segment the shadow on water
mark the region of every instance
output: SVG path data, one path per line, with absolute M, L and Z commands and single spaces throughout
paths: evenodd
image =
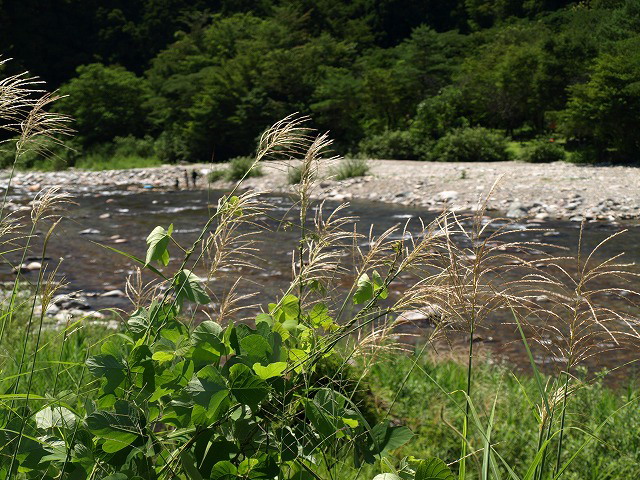
M 222 192 L 216 191 L 104 191 L 97 193 L 84 193 L 75 198 L 77 204 L 69 208 L 50 245 L 47 254 L 50 264 L 64 258 L 59 270 L 67 282 L 69 291 L 83 290 L 94 309 L 109 308 L 130 308 L 126 298 L 101 297 L 100 293 L 115 289 L 124 290 L 125 278 L 134 271 L 134 262 L 92 242 L 102 243 L 142 258 L 146 255 L 146 235 L 156 226 L 174 224 L 174 235 L 182 245 L 188 245 L 196 239 Z M 252 303 L 271 301 L 286 287 L 291 277 L 291 249 L 297 245 L 297 232 L 281 228 L 277 219 L 296 220 L 298 212 L 287 197 L 273 195 L 268 197 L 273 218 L 262 218 L 270 230 L 261 233 L 261 270 L 231 272 L 223 278 L 213 279 L 210 285 L 214 293 L 221 295 L 239 275 L 245 280 L 240 284 L 239 294 L 260 292 L 260 297 L 252 299 Z M 358 217 L 358 230 L 365 233 L 373 224 L 373 232 L 378 234 L 399 223 L 409 222 L 409 230 L 419 230 L 419 217 L 428 222 L 436 216 L 433 212 L 418 208 L 377 203 L 354 201 L 343 213 Z M 624 252 L 626 263 L 640 258 L 640 227 L 633 225 L 615 225 L 586 223 L 583 238 L 584 251 L 589 251 L 608 236 L 624 228 L 630 231 L 600 251 L 597 256 L 602 259 Z M 479 332 L 478 339 L 495 358 L 505 357 L 526 369 L 527 363 L 515 327 L 506 318 L 494 318 Z M 546 230 L 527 230 L 524 225 L 515 224 L 513 235 L 520 240 L 538 243 L 551 243 L 576 253 L 580 223 L 552 221 L 528 225 Z M 599 357 L 598 364 L 589 364 L 590 370 L 619 365 L 636 357 L 627 350 L 616 350 Z M 0 268 L 0 279 L 7 282 L 15 277 L 6 261 Z M 539 353 L 537 360 L 544 365 L 552 360 Z M 25 273 L 25 279 L 35 280 L 37 272 Z M 611 308 L 624 308 L 611 298 Z M 459 337 L 453 343 L 463 343 L 465 338 Z M 327 202 L 327 208 L 336 207 L 336 203 Z

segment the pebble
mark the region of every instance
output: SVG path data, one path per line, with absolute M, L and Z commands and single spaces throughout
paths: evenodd
M 457 191 L 451 190 L 449 191 L 443 191 L 438 193 L 434 198 L 437 201 L 445 202 L 449 202 L 458 198 L 459 194 Z
M 20 267 L 14 267 L 14 272 L 18 272 L 19 271 L 22 273 L 39 270 L 43 267 L 41 263 L 36 261 L 33 261 L 28 263 L 20 265 Z
M 118 289 L 113 289 L 115 290 L 110 290 L 100 294 L 100 297 L 123 297 L 126 295 L 122 291 Z

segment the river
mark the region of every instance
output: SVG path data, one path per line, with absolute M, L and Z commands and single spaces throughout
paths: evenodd
M 67 291 L 83 290 L 93 310 L 115 307 L 127 309 L 128 304 L 126 298 L 102 297 L 99 293 L 117 289 L 123 291 L 126 277 L 133 272 L 134 262 L 99 245 L 104 244 L 143 258 L 146 250 L 145 238 L 157 224 L 166 227 L 173 222 L 176 240 L 186 246 L 196 238 L 222 191 L 161 191 L 157 190 L 135 191 L 109 189 L 98 192 L 84 191 L 75 196 L 76 205 L 69 206 L 64 219 L 57 229 L 47 252 L 48 262 L 53 263 L 63 257 L 59 272 L 67 283 Z M 297 232 L 279 228 L 278 218 L 296 219 L 297 211 L 287 197 L 274 195 L 268 198 L 273 219 L 265 218 L 264 222 L 269 228 L 262 235 L 260 271 L 241 272 L 246 278 L 238 293 L 261 292 L 257 302 L 271 301 L 286 287 L 291 275 L 291 249 L 296 246 Z M 395 224 L 409 221 L 417 230 L 419 217 L 427 221 L 434 218 L 434 213 L 418 208 L 378 203 L 353 201 L 343 214 L 358 216 L 358 230 L 365 233 L 373 224 L 374 232 L 380 233 Z M 596 259 L 603 259 L 625 251 L 625 261 L 630 262 L 640 258 L 640 227 L 632 224 L 615 226 L 599 222 L 586 224 L 583 237 L 584 250 L 589 251 L 606 237 L 623 229 L 629 230 L 597 253 Z M 550 221 L 543 224 L 513 224 L 514 236 L 521 240 L 542 243 L 549 242 L 576 252 L 580 224 L 575 222 Z M 480 332 L 481 342 L 495 358 L 505 357 L 526 368 L 526 360 L 514 326 L 504 322 L 504 318 L 496 318 Z M 619 365 L 636 357 L 630 350 L 616 350 L 588 363 L 592 370 Z M 14 274 L 6 261 L 0 268 L 0 280 L 13 280 Z M 229 285 L 230 280 L 213 281 L 214 293 L 222 293 Z M 627 308 L 611 297 L 609 307 L 623 309 Z M 37 275 L 36 271 L 23 274 L 27 280 L 34 281 Z M 549 362 L 539 350 L 536 354 L 541 365 Z M 39 232 L 34 254 L 43 235 Z M 21 199 L 13 198 L 13 202 L 27 201 L 24 195 Z M 9 255 L 15 264 L 17 257 Z

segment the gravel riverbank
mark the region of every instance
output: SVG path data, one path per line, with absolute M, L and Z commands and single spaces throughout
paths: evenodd
M 497 180 L 498 182 L 488 202 L 489 209 L 501 212 L 512 218 L 530 217 L 537 220 L 554 219 L 614 221 L 640 218 L 640 169 L 626 166 L 580 166 L 566 163 L 532 164 L 511 162 L 489 163 L 452 163 L 375 160 L 371 162 L 371 174 L 365 177 L 337 181 L 330 179 L 329 170 L 325 169 L 314 193 L 317 197 L 338 200 L 366 200 L 420 206 L 435 210 L 446 208 L 457 210 L 472 210 L 489 191 Z M 224 165 L 172 165 L 152 168 L 90 172 L 75 170 L 55 172 L 18 172 L 14 179 L 15 188 L 36 191 L 47 186 L 58 185 L 67 190 L 99 190 L 116 187 L 136 190 L 147 188 L 174 189 L 178 180 L 179 188 L 185 188 L 185 171 L 190 175 L 193 169 L 199 172 L 198 188 L 228 188 L 231 184 L 225 181 L 207 182 L 206 175 L 211 168 L 224 168 Z M 286 178 L 286 165 L 264 163 L 264 177 L 247 179 L 246 185 L 257 189 L 278 192 L 290 191 Z

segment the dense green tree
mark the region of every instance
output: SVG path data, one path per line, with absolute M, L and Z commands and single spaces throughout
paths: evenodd
M 570 90 L 570 96 L 564 118 L 564 127 L 566 134 L 594 147 L 600 159 L 638 161 L 640 153 L 640 115 L 640 38 L 634 38 L 620 44 L 614 53 L 602 53 L 597 59 L 590 78 L 586 83 L 574 85 Z
M 146 81 L 121 67 L 95 63 L 77 68 L 78 76 L 63 86 L 59 92 L 67 96 L 59 101 L 58 108 L 74 118 L 80 141 L 84 147 L 88 147 L 104 142 L 111 141 L 115 136 L 144 135 L 147 131 L 147 109 L 145 105 L 149 92 Z
M 640 36 L 640 3 L 636 0 L 592 0 L 584 3 L 565 0 L 361 0 L 338 2 L 331 0 L 72 0 L 1 0 L 0 5 L 0 55 L 18 58 L 5 67 L 8 74 L 27 69 L 76 97 L 62 102 L 62 109 L 77 116 L 81 147 L 90 148 L 119 136 L 151 134 L 157 141 L 156 148 L 165 160 L 221 160 L 250 153 L 250 146 L 268 124 L 295 111 L 313 116 L 313 126 L 331 131 L 339 154 L 359 149 L 359 145 L 381 145 L 406 157 L 423 156 L 434 143 L 452 130 L 470 125 L 502 129 L 511 134 L 535 136 L 551 128 L 562 115 L 564 130 L 579 140 L 597 142 L 600 152 L 629 152 L 626 119 L 605 135 L 595 123 L 614 114 L 617 99 L 605 99 L 596 89 L 610 80 L 609 91 L 633 105 L 633 57 L 626 69 L 612 60 L 623 55 L 621 48 Z M 621 88 L 611 77 L 628 86 Z
M 515 25 L 498 31 L 497 35 L 488 43 L 479 48 L 476 54 L 467 58 L 463 64 L 456 80 L 473 115 L 472 121 L 496 128 L 504 129 L 511 134 L 516 128 L 527 124 L 535 128 L 542 128 L 542 116 L 546 106 L 541 101 L 541 93 L 545 88 L 546 80 L 543 67 L 545 54 L 540 41 L 547 35 L 543 29 L 526 26 Z

